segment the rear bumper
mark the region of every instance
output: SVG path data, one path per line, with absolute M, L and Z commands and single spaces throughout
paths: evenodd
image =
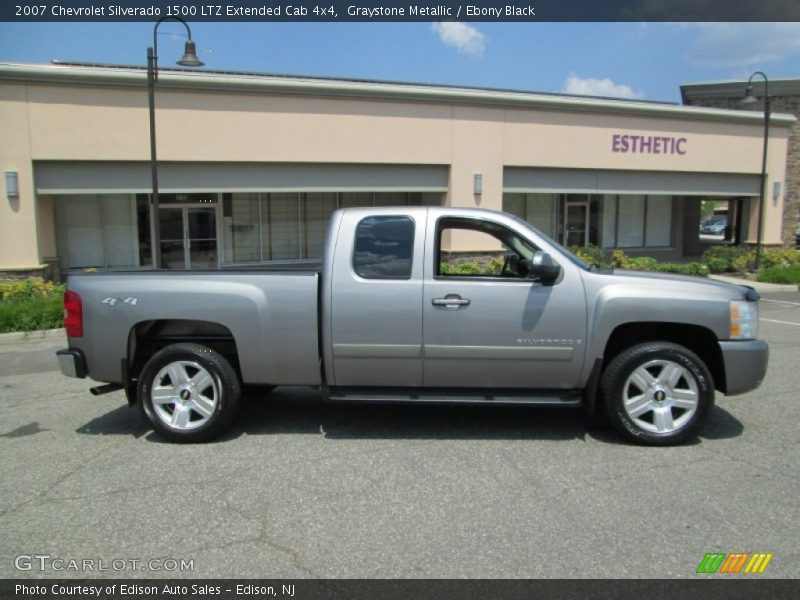
M 758 340 L 750 341 L 723 341 L 719 342 L 722 353 L 726 379 L 726 387 L 725 394 L 729 396 L 746 393 L 760 386 L 766 374 L 769 354 L 769 347 L 764 341 Z
M 80 350 L 72 349 L 63 349 L 56 352 L 61 373 L 66 376 L 76 378 L 85 378 L 87 374 L 86 363 L 83 354 Z

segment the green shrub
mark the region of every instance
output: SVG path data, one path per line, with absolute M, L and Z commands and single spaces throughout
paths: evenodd
M 63 295 L 64 285 L 58 285 L 51 282 L 46 282 L 41 279 L 31 279 L 18 281 L 0 283 L 0 302 L 7 299 L 20 298 L 47 297 L 54 294 Z
M 724 259 L 712 257 L 706 260 L 706 265 L 711 273 L 722 273 L 730 271 L 733 269 L 732 265 Z
M 795 264 L 780 266 L 774 266 L 762 269 L 757 276 L 757 280 L 761 282 L 788 284 L 800 284 L 800 262 Z
M 778 266 L 788 266 L 798 264 L 800 264 L 800 250 L 790 249 L 770 249 L 762 254 L 761 265 L 764 269 L 767 269 Z
M 616 269 L 633 270 L 651 272 L 664 272 L 707 277 L 710 270 L 706 265 L 699 263 L 688 263 L 684 264 L 670 263 L 661 263 L 656 259 L 652 257 L 629 257 L 621 250 L 614 250 L 611 254 L 610 260 L 606 265 Z M 586 261 L 589 262 L 582 254 L 583 248 L 574 248 L 573 252 Z M 586 253 L 590 258 L 597 255 L 592 251 Z M 592 264 L 597 265 L 596 259 Z
M 708 267 L 706 265 L 699 263 L 658 263 L 654 270 L 658 272 L 674 273 L 684 275 L 699 276 L 706 277 L 709 273 Z
M 755 263 L 755 251 L 751 247 L 743 246 L 713 246 L 703 253 L 703 261 L 712 273 L 719 273 L 732 271 L 745 272 L 751 270 Z M 788 249 L 771 249 L 763 252 L 761 258 L 761 265 L 765 268 L 770 268 L 776 266 L 786 266 L 794 264 L 800 264 L 800 250 Z
M 621 250 L 613 250 L 610 262 L 610 267 L 615 268 L 626 269 L 630 269 L 630 260 L 628 256 Z
M 64 286 L 38 280 L 29 280 L 17 282 L 0 284 L 0 333 L 18 331 L 32 331 L 36 330 L 58 328 L 63 326 L 63 298 Z
M 500 257 L 496 257 L 491 259 L 487 264 L 483 272 L 487 275 L 500 275 L 502 271 L 504 265 L 505 259 Z
M 658 263 L 657 259 L 650 257 L 632 257 L 627 260 L 629 269 L 641 271 L 655 271 L 659 263 Z
M 754 266 L 755 262 L 755 251 L 748 250 L 748 251 L 735 259 L 732 264 L 734 270 L 741 273 L 744 273 L 751 270 Z
M 474 260 L 469 262 L 465 262 L 455 265 L 443 262 L 440 266 L 440 273 L 448 275 L 479 275 L 483 273 L 481 268 Z
M 602 248 L 592 244 L 585 246 L 570 246 L 569 250 L 579 258 L 589 265 L 601 268 L 608 268 L 608 261 L 605 253 Z
M 479 275 L 496 276 L 501 274 L 505 259 L 502 256 L 489 259 L 484 266 L 475 261 L 466 261 L 455 265 L 445 262 L 440 262 L 440 273 L 444 275 Z
M 738 246 L 721 245 L 708 248 L 704 253 L 701 261 L 708 265 L 712 272 L 726 272 L 736 270 L 733 262 L 752 251 L 747 246 Z M 714 268 L 710 268 L 713 262 Z

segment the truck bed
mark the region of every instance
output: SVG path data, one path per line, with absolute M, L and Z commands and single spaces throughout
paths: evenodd
M 318 269 L 299 270 L 296 265 L 290 270 L 271 265 L 265 269 L 190 271 L 139 271 L 70 273 L 67 287 L 80 295 L 83 307 L 85 330 L 82 338 L 69 338 L 70 346 L 84 353 L 90 375 L 96 380 L 115 383 L 123 381 L 123 367 L 119 357 L 129 356 L 128 345 L 135 344 L 140 332 L 157 328 L 159 322 L 181 322 L 198 336 L 229 337 L 235 341 L 242 377 L 248 383 L 276 385 L 318 385 L 320 381 L 318 329 Z

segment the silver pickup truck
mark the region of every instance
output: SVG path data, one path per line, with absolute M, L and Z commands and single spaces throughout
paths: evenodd
M 330 401 L 452 403 L 581 407 L 604 416 L 626 439 L 650 445 L 678 444 L 697 434 L 713 409 L 715 389 L 727 395 L 742 394 L 759 386 L 766 373 L 769 347 L 758 339 L 758 295 L 753 289 L 699 278 L 592 268 L 525 222 L 507 214 L 475 209 L 391 207 L 339 210 L 331 217 L 321 269 L 303 270 L 114 272 L 70 274 L 65 299 L 65 322 L 69 348 L 57 352 L 62 374 L 108 382 L 93 393 L 124 389 L 130 404 L 139 404 L 147 420 L 166 439 L 181 442 L 203 441 L 223 432 L 238 411 L 242 385 L 315 386 Z

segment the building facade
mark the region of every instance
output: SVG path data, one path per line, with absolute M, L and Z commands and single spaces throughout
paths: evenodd
M 701 199 L 736 199 L 740 207 L 739 240 L 754 243 L 763 129 L 759 114 L 658 103 L 454 87 L 161 69 L 156 93 L 160 196 L 158 215 L 150 201 L 149 138 L 146 80 L 144 69 L 73 64 L 34 65 L 0 64 L 0 156 L 7 184 L 0 207 L 0 272 L 21 274 L 87 268 L 154 268 L 154 227 L 161 232 L 161 268 L 223 268 L 279 261 L 312 261 L 321 258 L 326 224 L 334 209 L 351 206 L 440 205 L 487 208 L 515 213 L 565 245 L 595 245 L 672 260 L 701 251 L 697 228 Z M 784 181 L 792 115 L 774 115 L 770 140 L 769 189 Z M 783 195 L 765 203 L 764 242 L 781 243 Z
M 800 215 L 797 210 L 800 205 L 800 122 L 795 122 L 791 130 L 787 148 L 784 201 L 782 218 L 783 226 L 782 237 L 785 246 L 794 248 L 796 244 L 797 231 L 800 226 Z M 754 105 L 742 105 L 741 100 L 747 85 L 746 81 L 687 84 L 681 86 L 682 101 L 684 105 L 755 111 L 763 114 L 764 108 L 763 101 Z M 772 112 L 790 114 L 800 118 L 800 79 L 776 79 L 769 82 Z M 759 99 L 764 97 L 764 83 L 757 77 L 753 84 L 755 93 Z

